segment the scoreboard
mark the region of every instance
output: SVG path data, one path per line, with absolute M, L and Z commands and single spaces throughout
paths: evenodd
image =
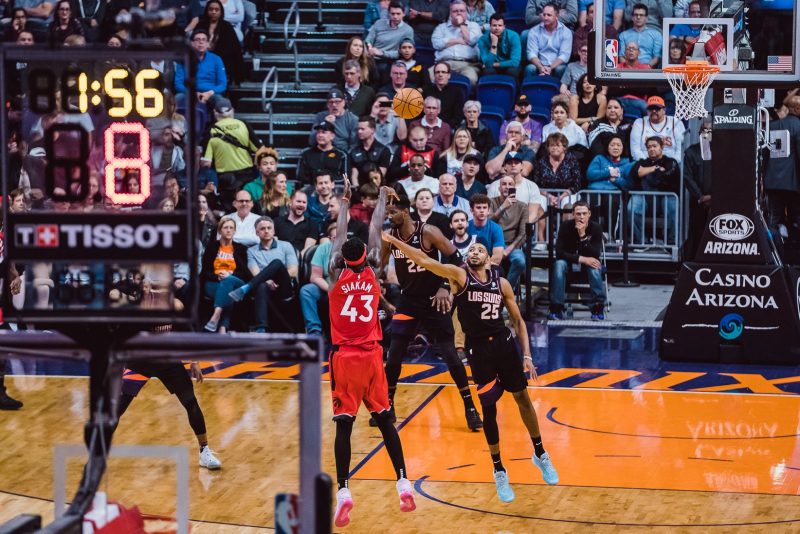
M 2 100 L 5 104 L 2 120 L 3 166 L 3 250 L 5 270 L 11 264 L 24 273 L 24 297 L 16 297 L 13 307 L 4 294 L 4 311 L 13 317 L 52 325 L 82 323 L 86 321 L 157 324 L 191 321 L 196 306 L 186 281 L 197 279 L 197 249 L 193 216 L 196 115 L 181 110 L 194 110 L 194 95 L 175 95 L 173 84 L 176 63 L 191 73 L 189 50 L 182 46 L 171 49 L 128 50 L 116 48 L 69 48 L 51 49 L 5 45 L 2 49 Z

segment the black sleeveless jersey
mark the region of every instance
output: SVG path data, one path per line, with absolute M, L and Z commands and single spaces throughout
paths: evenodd
M 406 258 L 402 251 L 391 244 L 391 253 L 395 261 L 395 270 L 402 289 L 402 294 L 411 297 L 430 298 L 437 292 L 442 283 L 443 279 Z M 413 233 L 406 239 L 401 239 L 399 229 L 391 229 L 391 235 L 407 243 L 413 247 L 422 250 L 426 255 L 435 260 L 439 261 L 439 252 L 437 248 L 433 247 L 429 250 L 423 246 L 423 229 L 426 224 L 416 220 Z
M 470 269 L 466 269 L 467 273 L 467 284 L 454 298 L 457 309 L 459 321 L 466 336 L 471 337 L 486 337 L 501 333 L 506 329 L 502 314 L 504 303 L 500 283 L 500 272 L 498 267 L 492 265 L 487 282 L 482 282 Z

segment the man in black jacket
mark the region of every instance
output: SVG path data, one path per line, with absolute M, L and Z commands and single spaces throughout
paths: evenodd
M 689 198 L 689 212 L 688 233 L 683 256 L 685 261 L 692 261 L 697 253 L 697 248 L 707 222 L 711 203 L 711 159 L 704 160 L 701 145 L 711 142 L 712 132 L 712 122 L 711 117 L 705 117 L 702 122 L 700 129 L 700 142 L 689 147 L 684 156 L 684 182 Z
M 678 194 L 680 186 L 680 166 L 676 160 L 663 155 L 664 139 L 658 136 L 653 136 L 646 139 L 645 146 L 648 157 L 636 162 L 630 172 L 630 180 L 634 183 L 633 191 L 641 191 L 668 192 Z M 677 196 L 660 196 L 654 199 L 652 195 L 643 195 L 634 193 L 631 197 L 629 204 L 634 237 L 633 245 L 639 247 L 646 245 L 644 225 L 653 212 L 665 218 L 665 226 L 653 244 L 660 245 L 676 245 L 679 240 L 675 230 L 677 222 Z
M 334 146 L 333 141 L 335 137 L 335 125 L 327 120 L 323 120 L 314 126 L 316 145 L 306 149 L 302 152 L 297 165 L 296 178 L 303 186 L 313 185 L 315 175 L 320 171 L 328 171 L 336 182 L 341 183 L 349 174 L 349 165 L 347 154 Z
M 566 281 L 568 270 L 573 266 L 581 268 L 587 274 L 593 298 L 591 309 L 591 319 L 597 321 L 604 320 L 604 310 L 606 295 L 603 280 L 603 267 L 600 261 L 603 244 L 602 230 L 599 224 L 591 219 L 591 212 L 586 201 L 577 201 L 573 206 L 573 219 L 562 223 L 559 229 L 556 245 L 556 260 L 552 270 L 550 284 L 550 320 L 563 320 Z
M 443 61 L 439 61 L 433 67 L 433 83 L 423 89 L 425 97 L 432 96 L 438 98 L 441 103 L 441 108 L 439 117 L 446 122 L 454 129 L 463 119 L 463 111 L 464 101 L 463 94 L 459 88 L 454 85 L 450 84 L 451 70 L 449 64 Z

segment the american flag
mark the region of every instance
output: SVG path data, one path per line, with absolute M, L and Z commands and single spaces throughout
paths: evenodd
M 771 55 L 767 59 L 767 70 L 770 71 L 784 72 L 793 70 L 792 69 L 793 64 L 792 60 L 792 56 L 787 56 L 781 55 L 777 56 Z

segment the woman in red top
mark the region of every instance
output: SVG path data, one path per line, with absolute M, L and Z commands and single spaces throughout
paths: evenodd
M 232 219 L 224 218 L 216 225 L 220 238 L 213 242 L 205 249 L 202 260 L 201 273 L 205 295 L 214 300 L 214 312 L 204 328 L 208 332 L 216 332 L 218 328 L 221 333 L 225 333 L 229 327 L 234 301 L 228 294 L 238 288 L 252 277 L 247 268 L 247 247 L 232 240 L 236 230 L 236 222 Z

